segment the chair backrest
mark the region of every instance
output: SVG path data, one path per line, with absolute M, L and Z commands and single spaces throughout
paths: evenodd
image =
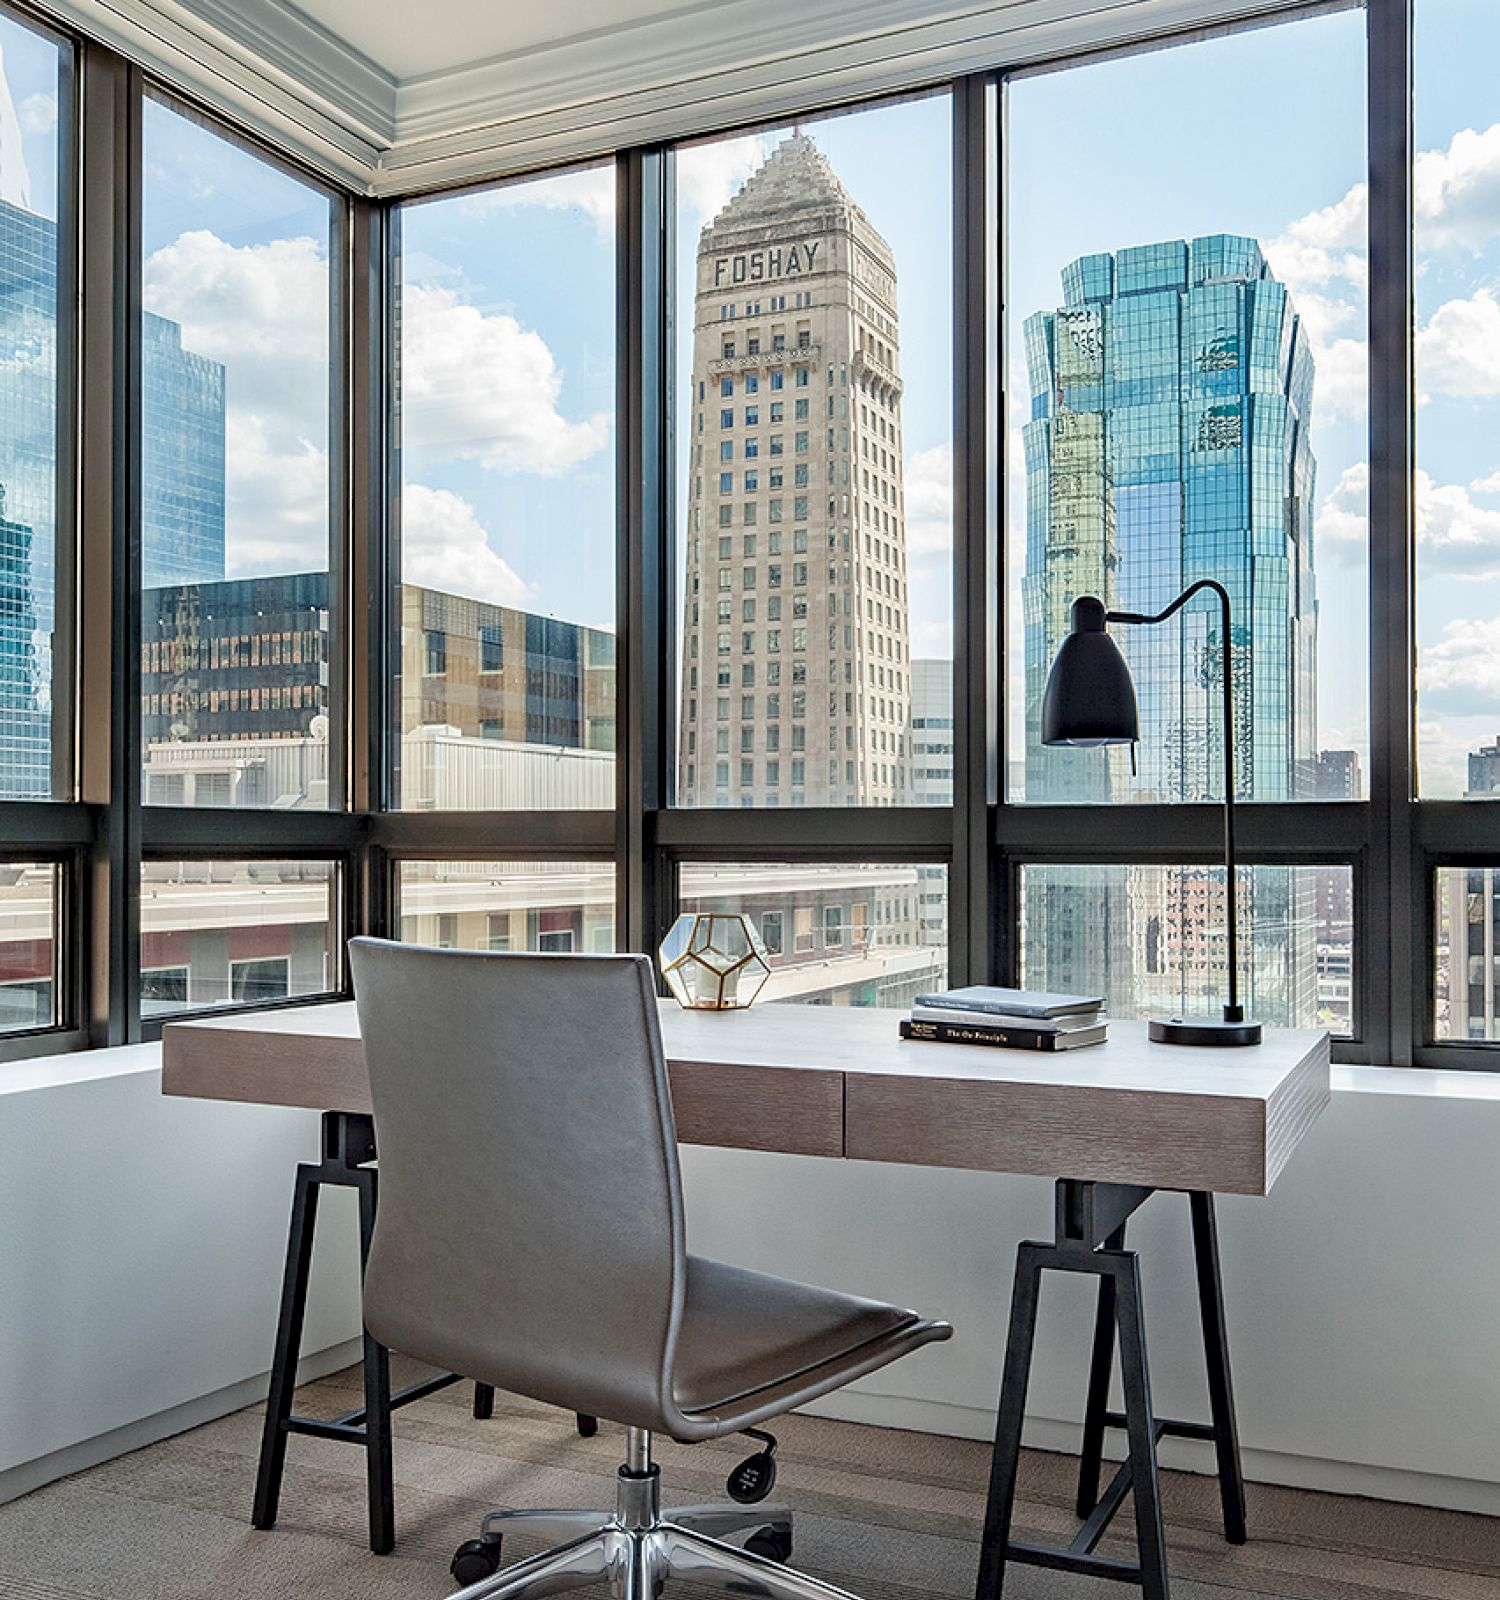
M 365 1322 L 381 1344 L 520 1394 L 636 1426 L 661 1428 L 684 1289 L 684 1228 L 677 1149 L 650 964 L 645 957 L 466 953 L 356 938 L 349 951 L 373 1102 L 379 1169 L 379 1204 L 365 1283 Z

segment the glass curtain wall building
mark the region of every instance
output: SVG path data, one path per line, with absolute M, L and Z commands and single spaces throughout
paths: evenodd
M 1138 749 L 1046 749 L 1039 742 L 1045 680 L 1078 595 L 1098 594 L 1110 608 L 1154 613 L 1197 579 L 1214 577 L 1228 589 L 1234 611 L 1235 754 L 1238 798 L 1277 801 L 1312 797 L 1318 785 L 1315 684 L 1317 623 L 1312 536 L 1315 464 L 1308 439 L 1315 366 L 1291 297 L 1252 238 L 1214 234 L 1085 256 L 1063 269 L 1063 305 L 1028 318 L 1024 330 L 1032 412 L 1024 432 L 1028 559 L 1022 587 L 1026 658 L 1026 799 L 1034 803 L 1215 801 L 1223 798 L 1222 638 L 1218 607 L 1194 605 L 1165 625 L 1116 629 L 1140 698 L 1142 739 Z M 1027 906 L 1029 981 L 1044 985 L 1075 969 L 1079 937 L 1106 951 L 1131 951 L 1138 918 L 1178 930 L 1185 947 L 1162 963 L 1165 993 L 1144 994 L 1135 962 L 1105 982 L 1118 1009 L 1184 1003 L 1177 979 L 1211 964 L 1188 943 L 1215 938 L 1219 917 L 1185 917 L 1182 903 L 1223 906 L 1223 885 L 1184 867 L 1121 884 L 1118 874 L 1084 868 L 1081 883 L 1035 887 L 1049 902 Z M 1267 874 L 1245 879 L 1250 894 L 1294 897 L 1282 906 L 1254 905 L 1251 915 L 1271 933 L 1255 942 L 1250 992 L 1277 996 L 1277 1015 L 1311 1020 L 1315 908 L 1302 874 Z

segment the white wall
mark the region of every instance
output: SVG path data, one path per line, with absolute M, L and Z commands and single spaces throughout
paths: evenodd
M 318 1116 L 312 1112 L 170 1100 L 160 1094 L 159 1047 L 138 1046 L 9 1065 L 0 1074 L 0 1499 L 195 1422 L 263 1397 L 274 1335 L 295 1162 L 318 1157 Z M 357 1353 L 346 1344 L 358 1330 L 357 1236 L 352 1194 L 325 1191 L 304 1344 L 308 1371 L 330 1370 Z
M 163 1099 L 153 1046 L 10 1065 L 0 1075 L 0 1498 L 262 1396 L 269 1362 L 295 1161 L 317 1157 L 317 1116 L 306 1112 Z M 1251 1476 L 1500 1513 L 1500 1238 L 1500 1079 L 1337 1068 L 1335 1099 L 1269 1199 L 1220 1201 L 1223 1255 L 1242 1432 Z M 1016 1240 L 1050 1233 L 1051 1185 L 1033 1179 L 694 1149 L 684 1153 L 693 1248 L 761 1268 L 901 1301 L 953 1320 L 958 1334 L 822 1404 L 827 1413 L 984 1437 L 991 1430 Z M 1155 1397 L 1163 1414 L 1205 1416 L 1184 1200 L 1156 1196 L 1131 1226 L 1145 1258 Z M 1032 1387 L 1032 1440 L 1073 1448 L 1093 1312 L 1087 1285 L 1060 1277 L 1048 1282 Z M 304 1350 L 314 1371 L 354 1359 L 358 1317 L 352 1195 L 325 1191 Z
M 1334 1100 L 1268 1199 L 1220 1199 L 1221 1248 L 1243 1448 L 1251 1477 L 1500 1514 L 1500 1086 L 1488 1076 L 1337 1068 Z M 954 1340 L 922 1351 L 819 1405 L 828 1414 L 983 1437 L 991 1435 L 1016 1240 L 1051 1236 L 1052 1185 L 1038 1179 L 695 1149 L 685 1157 L 693 1250 L 911 1305 L 955 1324 Z M 1159 1194 L 1131 1221 L 1132 1244 L 1143 1252 L 1155 1402 L 1160 1414 L 1207 1420 L 1185 1198 Z M 1040 1445 L 1076 1449 L 1092 1321 L 1093 1289 L 1081 1280 L 1048 1274 L 1030 1395 L 1028 1439 Z M 1168 1444 L 1163 1459 L 1210 1469 L 1206 1446 Z

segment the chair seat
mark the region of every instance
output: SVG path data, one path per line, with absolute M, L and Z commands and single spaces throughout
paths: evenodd
M 685 1303 L 673 1365 L 674 1400 L 690 1426 L 683 1437 L 706 1438 L 737 1430 L 827 1392 L 931 1340 L 946 1338 L 951 1331 L 945 1324 L 926 1321 L 909 1310 L 696 1257 L 687 1258 Z

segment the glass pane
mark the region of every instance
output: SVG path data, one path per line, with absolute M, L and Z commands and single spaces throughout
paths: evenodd
M 935 96 L 680 149 L 677 160 L 678 401 L 675 445 L 680 505 L 679 732 L 676 801 L 683 806 L 833 806 L 948 803 L 952 786 L 916 777 L 914 683 L 925 668 L 929 717 L 951 720 L 952 406 L 951 313 L 951 101 Z
M 141 870 L 141 1011 L 144 1018 L 175 1011 L 260 1004 L 302 996 L 324 995 L 338 989 L 339 871 L 336 863 L 324 860 L 195 860 L 143 862 Z
M 1500 12 L 1487 0 L 1417 0 L 1414 68 L 1416 341 L 1416 588 L 1419 793 L 1434 798 L 1486 798 L 1500 795 L 1500 297 L 1500 211 L 1493 199 L 1500 176 L 1500 85 L 1492 68 L 1500 48 Z
M 141 477 L 143 799 L 149 804 L 325 809 L 343 803 L 329 788 L 330 707 L 330 410 L 331 251 L 337 214 L 328 196 L 157 100 L 143 107 Z
M 1008 87 L 1008 547 L 1010 552 L 1009 789 L 1013 800 L 1039 802 L 1202 801 L 1224 794 L 1222 623 L 1207 595 L 1165 625 L 1112 628 L 1134 676 L 1141 712 L 1137 770 L 1128 749 L 1043 747 L 1042 694 L 1076 597 L 1096 594 L 1111 608 L 1154 614 L 1197 579 L 1220 580 L 1233 601 L 1236 791 L 1267 801 L 1361 796 L 1368 759 L 1367 479 L 1364 14 L 1354 9 L 1021 80 Z M 1276 108 L 1231 127 L 1224 106 Z
M 1439 1040 L 1500 1042 L 1500 1018 L 1497 1014 L 1497 978 L 1500 974 L 1500 905 L 1497 899 L 1500 871 L 1492 867 L 1449 867 L 1435 872 L 1436 924 L 1434 1037 Z
M 615 804 L 615 368 L 614 167 L 600 166 L 407 206 L 401 212 L 400 407 L 402 632 L 399 804 L 405 809 L 609 809 Z
M 405 861 L 399 864 L 398 893 L 399 937 L 408 943 L 471 950 L 602 953 L 614 950 L 615 870 L 610 862 L 506 861 L 477 862 Z
M 57 868 L 50 864 L 0 862 L 0 1033 L 50 1027 L 58 1021 L 55 977 Z
M 1187 1013 L 1217 1015 L 1226 997 L 1225 871 L 1221 866 L 1045 865 L 1022 868 L 1021 980 L 1026 988 L 1103 994 L 1110 1014 L 1124 1018 Z M 1346 866 L 1240 868 L 1241 1000 L 1249 1016 L 1266 1024 L 1325 1027 L 1336 1033 L 1353 1032 L 1352 871 Z
M 59 464 L 70 453 L 59 437 L 59 366 L 58 206 L 60 174 L 59 108 L 71 98 L 71 52 L 53 40 L 0 12 L 0 119 L 5 147 L 0 157 L 0 799 L 35 799 L 53 796 L 53 714 L 63 712 L 69 664 L 52 660 L 57 578 Z M 60 701 L 54 706 L 54 673 Z
M 768 954 L 772 971 L 759 1001 L 907 1008 L 917 993 L 945 986 L 947 965 L 947 869 L 936 865 L 717 864 L 682 866 L 680 878 L 680 905 L 682 912 L 736 912 L 749 916 Z

